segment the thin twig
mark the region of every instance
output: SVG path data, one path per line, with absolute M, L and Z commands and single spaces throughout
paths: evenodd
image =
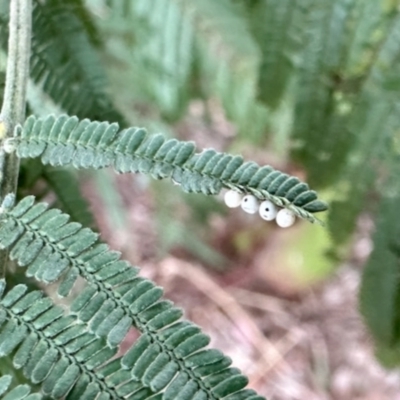
M 4 140 L 13 136 L 15 125 L 23 123 L 25 117 L 26 99 L 26 90 L 29 74 L 29 62 L 30 56 L 31 34 L 32 4 L 32 0 L 10 0 L 10 7 L 9 37 L 8 46 L 8 53 L 4 99 L 0 115 L 0 141 L 4 144 Z M 16 193 L 19 170 L 19 161 L 15 153 L 7 154 L 1 146 L 0 151 L 0 203 L 4 200 L 5 196 L 9 194 Z M 6 269 L 7 255 L 6 251 L 0 251 L 0 276 L 4 278 Z

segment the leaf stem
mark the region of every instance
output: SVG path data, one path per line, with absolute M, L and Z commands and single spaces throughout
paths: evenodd
M 8 54 L 4 98 L 0 114 L 0 143 L 4 144 L 4 140 L 13 136 L 15 125 L 23 123 L 25 117 L 26 101 L 26 90 L 29 74 L 29 66 L 31 38 L 32 0 L 10 0 L 10 7 L 9 35 L 8 44 Z M 19 170 L 19 160 L 15 153 L 8 154 L 4 150 L 2 145 L 0 151 L 0 202 L 2 202 L 7 194 L 16 193 Z M 5 277 L 6 265 L 8 257 L 6 251 L 0 251 L 0 277 Z

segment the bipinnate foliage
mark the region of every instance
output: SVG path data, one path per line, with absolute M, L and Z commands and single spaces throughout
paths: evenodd
M 391 167 L 391 173 L 385 180 L 381 187 L 381 197 L 373 239 L 374 247 L 365 268 L 361 284 L 360 297 L 361 311 L 375 339 L 377 346 L 377 354 L 384 364 L 390 367 L 394 367 L 399 364 L 400 356 L 400 314 L 399 310 L 400 290 L 400 277 L 399 273 L 400 251 L 399 241 L 400 233 L 400 225 L 396 216 L 400 199 L 400 193 L 396 184 L 399 176 L 399 155 L 393 151 L 391 161 L 387 160 L 387 167 Z
M 96 29 L 82 1 L 78 0 L 49 0 L 43 1 L 33 0 L 33 28 L 31 66 L 31 78 L 64 110 L 72 114 L 85 117 L 123 122 L 124 118 L 114 109 L 105 91 L 106 79 L 96 48 L 101 43 Z
M 252 32 L 254 37 L 260 48 L 261 59 L 259 68 L 258 99 L 263 102 L 268 106 L 274 109 L 279 106 L 296 65 L 296 61 L 304 45 L 304 24 L 306 20 L 306 16 L 312 6 L 309 2 L 300 1 L 294 2 L 290 0 L 264 0 L 266 1 L 245 2 L 248 12 L 248 25 Z
M 343 49 L 346 44 L 345 39 L 347 32 L 346 28 L 354 0 L 338 0 L 331 2 L 325 1 L 313 3 L 307 11 L 303 22 L 306 27 L 304 34 L 305 40 L 303 58 L 298 70 L 298 83 L 296 87 L 296 102 L 294 112 L 294 121 L 292 135 L 296 140 L 296 145 L 292 151 L 294 159 L 302 162 L 308 171 L 310 181 L 315 185 L 326 186 L 332 183 L 337 177 L 340 171 L 339 167 L 347 157 L 352 138 L 347 129 L 346 125 L 348 114 L 341 111 L 341 106 L 351 93 L 338 87 L 347 76 L 341 74 L 341 68 L 344 61 Z M 339 97 L 337 92 L 342 92 Z M 319 168 L 314 167 L 318 164 Z
M 3 205 L 0 228 L 0 247 L 10 249 L 10 258 L 16 261 L 19 267 L 26 268 L 26 275 L 46 284 L 57 282 L 59 296 L 68 296 L 79 276 L 88 284 L 71 303 L 68 314 L 40 291 L 27 291 L 27 286 L 20 284 L 6 292 L 5 280 L 1 282 L 0 321 L 0 356 L 13 355 L 13 364 L 34 384 L 40 385 L 43 392 L 55 399 L 148 399 L 241 399 L 262 400 L 254 391 L 246 389 L 247 379 L 235 368 L 230 367 L 231 361 L 217 350 L 205 349 L 210 339 L 195 325 L 182 319 L 182 311 L 161 298 L 163 291 L 149 280 L 138 276 L 138 269 L 121 260 L 118 252 L 110 251 L 107 245 L 99 243 L 97 234 L 75 222 L 69 222 L 69 216 L 56 209 L 49 209 L 45 203 L 34 203 L 34 196 L 27 196 L 13 208 L 9 197 Z M 117 357 L 118 347 L 132 325 L 141 332 L 141 336 L 123 356 Z
M 400 226 L 396 217 L 398 210 L 399 196 L 386 197 L 383 202 L 381 211 L 379 212 L 374 241 L 374 248 L 368 263 L 365 268 L 365 272 L 360 295 L 361 299 L 361 311 L 365 316 L 369 326 L 379 344 L 390 347 L 398 345 L 400 330 L 400 316 L 398 304 L 400 296 L 400 284 L 398 271 L 399 265 L 399 245 L 397 240 L 400 236 Z
M 296 141 L 291 155 L 304 166 L 308 173 L 308 182 L 317 188 L 324 187 L 334 190 L 336 194 L 332 202 L 328 225 L 333 241 L 333 248 L 346 243 L 354 230 L 358 216 L 366 209 L 368 194 L 375 190 L 379 172 L 388 156 L 387 140 L 399 127 L 397 104 L 399 42 L 399 14 L 394 3 L 388 4 L 373 0 L 338 0 L 330 2 L 326 1 L 314 2 L 307 16 L 307 22 L 303 27 L 306 40 L 296 75 L 298 80 L 294 90 L 296 102 L 294 113 L 292 136 Z
M 137 106 L 170 122 L 182 117 L 192 100 L 202 101 L 205 109 L 218 100 L 229 120 L 233 121 L 241 138 L 253 138 L 264 144 L 267 132 L 274 134 L 274 123 L 283 123 L 287 131 L 286 153 L 304 169 L 311 187 L 328 189 L 333 199 L 328 222 L 334 250 L 347 242 L 362 211 L 374 209 L 366 199 L 382 198 L 374 248 L 363 278 L 360 308 L 381 348 L 397 349 L 400 336 L 398 307 L 398 258 L 396 197 L 378 185 L 394 168 L 387 160 L 397 152 L 400 108 L 400 12 L 396 1 L 360 0 L 184 0 L 90 0 L 34 0 L 30 77 L 35 87 L 43 92 L 65 115 L 30 116 L 5 145 L 29 164 L 25 176 L 30 188 L 42 177 L 57 195 L 57 203 L 67 214 L 25 196 L 27 187 L 17 191 L 24 199 L 14 207 L 8 196 L 0 214 L 0 243 L 29 277 L 46 285 L 54 283 L 59 296 L 68 296 L 79 277 L 87 284 L 65 312 L 39 291 L 30 291 L 23 284 L 5 289 L 2 281 L 0 351 L 50 398 L 89 399 L 128 398 L 257 400 L 257 393 L 244 389 L 247 381 L 218 350 L 204 349 L 210 339 L 196 326 L 182 319 L 182 312 L 162 297 L 162 289 L 138 275 L 138 270 L 119 258 L 119 254 L 98 241 L 98 235 L 86 227 L 93 222 L 71 174 L 62 168 L 96 169 L 111 167 L 119 173 L 143 173 L 158 179 L 169 178 L 187 192 L 216 195 L 224 188 L 250 194 L 291 210 L 299 217 L 316 222 L 314 214 L 327 208 L 308 185 L 295 177 L 237 156 L 209 149 L 198 151 L 194 143 L 147 134 L 144 128 L 127 128 L 125 117 L 135 120 Z M 38 398 L 25 386 L 10 387 L 9 377 L 1 377 L 0 388 L 6 398 Z M 132 326 L 142 335 L 125 355 L 118 355 L 118 347 Z M 7 1 L 1 1 L 1 37 L 7 39 Z M 113 107 L 114 99 L 121 110 L 127 111 L 124 116 Z M 107 84 L 107 74 L 111 79 L 111 91 Z
M 112 166 L 118 173 L 135 172 L 147 173 L 157 179 L 170 178 L 177 183 L 187 192 L 210 194 L 218 194 L 223 187 L 253 194 L 260 199 L 269 199 L 279 206 L 283 206 L 290 209 L 298 216 L 316 222 L 312 213 L 327 210 L 327 205 L 318 199 L 315 191 L 311 191 L 307 185 L 296 178 L 275 170 L 269 166 L 261 167 L 253 162 L 244 162 L 242 157 L 217 152 L 211 148 L 197 154 L 194 142 L 184 142 L 173 139 L 166 140 L 162 135 L 148 135 L 143 128 L 130 128 L 120 131 L 118 124 L 85 120 L 64 115 L 59 117 L 51 116 L 41 119 L 30 116 L 23 127 L 16 130 L 16 137 L 8 142 L 15 147 L 19 158 L 41 157 L 42 163 L 57 166 L 72 165 L 76 168 L 93 168 L 97 169 Z

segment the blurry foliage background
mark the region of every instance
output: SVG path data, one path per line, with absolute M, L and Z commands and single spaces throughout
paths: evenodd
M 95 188 L 100 194 L 108 223 L 116 233 L 107 238 L 110 242 L 126 241 L 126 251 L 135 259 L 138 255 L 160 259 L 168 253 L 184 258 L 198 260 L 216 270 L 233 271 L 235 267 L 257 264 L 258 275 L 276 292 L 296 294 L 327 278 L 342 261 L 348 259 L 353 237 L 363 219 L 376 220 L 373 251 L 363 272 L 360 309 L 374 337 L 380 359 L 388 365 L 400 364 L 400 243 L 398 215 L 399 194 L 400 73 L 400 1 L 394 0 L 35 0 L 33 49 L 29 104 L 31 111 L 39 115 L 62 111 L 84 117 L 146 127 L 150 131 L 196 141 L 200 146 L 241 153 L 247 158 L 298 175 L 330 203 L 330 211 L 322 216 L 327 225 L 325 229 L 302 222 L 284 232 L 258 219 L 245 216 L 238 210 L 228 211 L 218 199 L 182 194 L 168 183 L 151 183 L 144 177 L 115 177 L 104 171 L 97 173 L 85 189 L 89 197 Z M 58 194 L 65 208 L 77 197 L 62 182 L 78 178 L 68 171 L 43 170 L 32 164 L 26 165 L 21 177 L 22 187 L 35 186 L 40 195 L 48 193 L 36 182 L 39 175 Z M 143 238 L 137 241 L 123 237 L 133 219 L 135 234 Z M 76 219 L 92 224 L 90 213 L 85 212 Z M 132 202 L 141 207 L 133 218 L 128 206 Z

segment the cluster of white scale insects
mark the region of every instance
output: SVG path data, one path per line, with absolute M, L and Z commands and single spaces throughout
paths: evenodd
M 256 197 L 248 194 L 244 195 L 234 190 L 229 190 L 225 193 L 224 198 L 225 204 L 230 208 L 236 208 L 240 206 L 244 211 L 250 214 L 255 214 L 258 212 L 262 219 L 269 221 L 276 220 L 277 225 L 283 228 L 289 227 L 293 225 L 296 219 L 295 215 L 291 210 L 284 208 L 280 208 L 272 202 L 268 200 L 265 200 L 260 203 Z

